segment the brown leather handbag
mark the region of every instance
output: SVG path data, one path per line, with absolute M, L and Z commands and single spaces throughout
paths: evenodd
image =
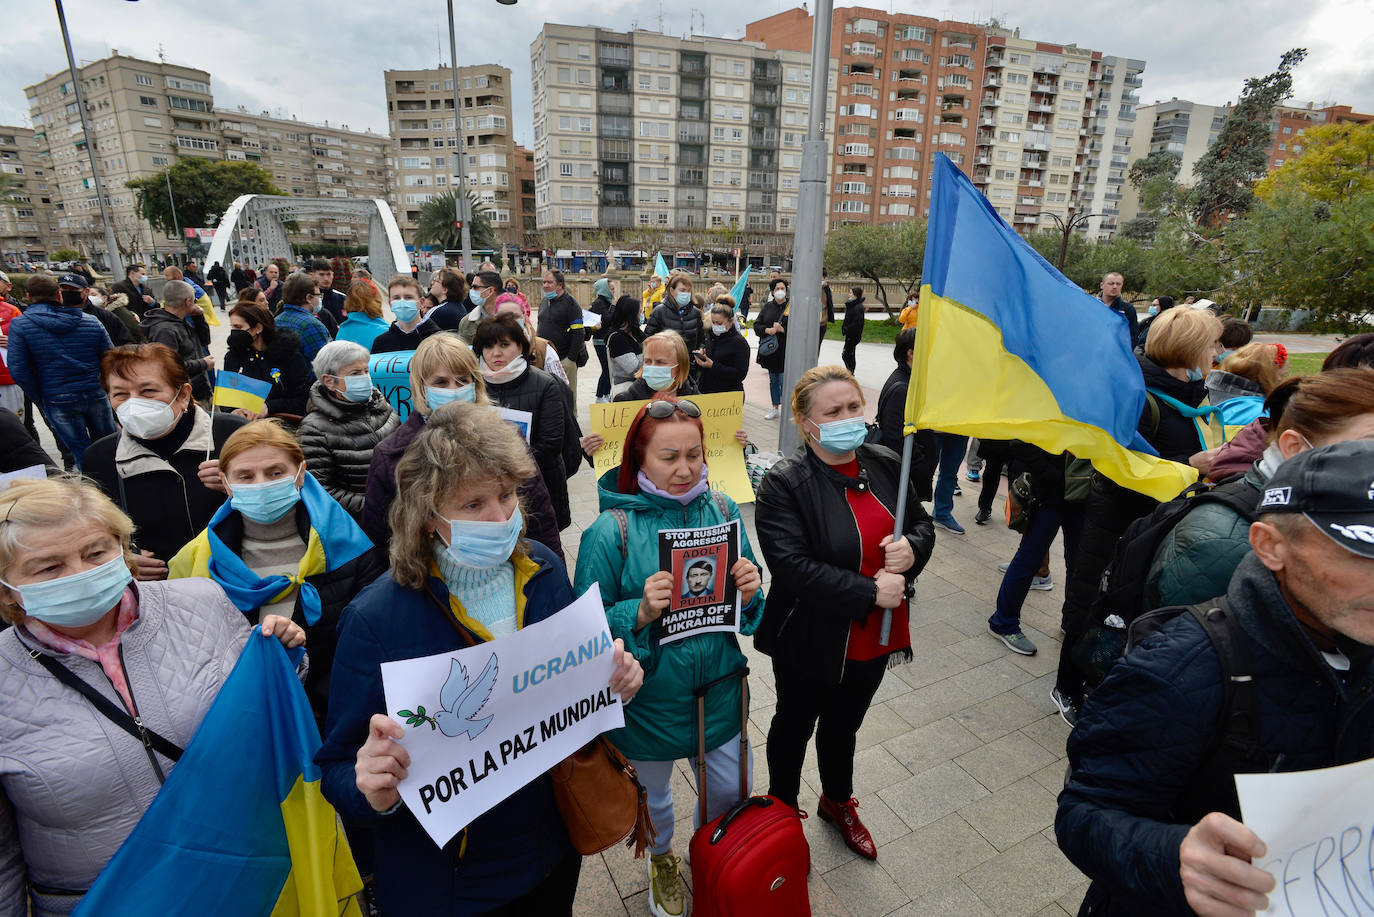
M 583 856 L 600 853 L 626 838 L 626 846 L 635 848 L 635 858 L 641 858 L 646 847 L 654 842 L 654 833 L 648 810 L 646 789 L 639 783 L 634 766 L 604 737 L 598 737 L 555 766 L 551 771 L 556 803 L 564 821 L 574 848 Z

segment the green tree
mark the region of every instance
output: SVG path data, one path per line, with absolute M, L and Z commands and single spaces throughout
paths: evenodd
M 1130 183 L 1137 192 L 1139 201 L 1139 214 L 1135 219 L 1127 221 L 1121 227 L 1121 235 L 1147 243 L 1152 240 L 1161 220 L 1175 211 L 1186 192 L 1176 181 L 1181 167 L 1181 158 L 1178 154 L 1160 151 L 1139 159 L 1131 165 L 1127 176 Z
M 438 245 L 446 250 L 461 250 L 461 229 L 455 225 L 458 192 L 452 190 L 435 196 L 421 208 L 414 239 L 415 246 Z M 489 249 L 495 246 L 495 234 L 484 205 L 469 190 L 468 195 L 471 214 L 469 229 L 471 244 L 474 249 Z
M 1282 190 L 1295 189 L 1306 193 L 1319 200 L 1333 203 L 1348 200 L 1357 195 L 1374 192 L 1374 122 L 1329 124 L 1307 129 L 1302 139 L 1304 147 L 1301 153 L 1270 174 L 1255 187 L 1255 194 L 1267 201 Z
M 221 216 L 236 198 L 244 194 L 260 194 L 284 196 L 285 192 L 274 184 L 270 174 L 254 163 L 237 161 L 212 161 L 190 156 L 180 159 L 167 168 L 147 177 L 127 182 L 126 186 L 136 192 L 137 206 L 142 216 L 164 233 L 175 233 L 178 227 L 202 227 L 210 225 L 210 216 Z M 177 219 L 173 219 L 173 202 L 167 194 L 170 181 Z
M 900 279 L 904 271 L 903 256 L 900 250 L 900 239 L 898 227 L 890 225 L 846 224 L 827 233 L 824 255 L 824 265 L 835 276 L 860 276 L 873 282 L 880 300 L 889 317 L 895 317 L 895 313 L 889 302 L 884 280 Z M 916 276 L 919 276 L 919 256 Z
M 1190 196 L 1190 209 L 1198 225 L 1219 226 L 1228 219 L 1246 213 L 1255 202 L 1253 187 L 1267 172 L 1268 152 L 1272 141 L 1271 124 L 1272 110 L 1292 95 L 1292 71 L 1306 57 L 1307 49 L 1295 48 L 1284 53 L 1276 70 L 1262 77 L 1251 77 L 1246 80 L 1239 100 L 1210 148 L 1192 169 L 1197 180 Z
M 1229 291 L 1233 300 L 1250 308 L 1309 309 L 1316 328 L 1349 331 L 1366 330 L 1374 297 L 1374 210 L 1374 193 L 1358 194 L 1345 201 L 1329 203 L 1291 189 L 1278 191 L 1226 228 L 1225 241 L 1236 274 Z

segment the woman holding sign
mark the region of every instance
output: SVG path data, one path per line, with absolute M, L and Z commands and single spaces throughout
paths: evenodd
M 407 420 L 375 447 L 369 468 L 361 523 L 364 531 L 379 548 L 385 550 L 392 539 L 388 515 L 396 496 L 396 469 L 404 453 L 435 410 L 453 401 L 490 405 L 476 356 L 455 334 L 439 334 L 423 341 L 411 359 L 409 369 L 412 410 Z M 555 512 L 541 473 L 536 469 L 535 474 L 520 487 L 529 538 L 547 547 L 562 560 L 562 547 Z
M 531 344 L 519 319 L 510 314 L 501 314 L 479 322 L 473 341 L 473 351 L 477 356 L 489 399 L 503 408 L 531 413 L 528 441 L 552 499 L 560 531 L 571 524 L 565 461 L 565 436 L 569 428 L 570 410 L 568 398 L 558 382 L 549 374 L 531 364 Z
M 478 817 L 440 849 L 402 803 L 397 786 L 407 776 L 411 758 L 401 743 L 405 729 L 386 714 L 381 664 L 451 651 L 503 637 L 556 614 L 574 600 L 564 565 L 543 546 L 525 539 L 519 488 L 537 469 L 515 427 L 485 406 L 454 403 L 435 409 L 397 467 L 398 498 L 392 508 L 391 569 L 344 610 L 325 740 L 319 755 L 323 792 L 344 817 L 371 825 L 376 841 L 375 894 L 387 914 L 570 915 L 581 861 L 569 842 L 548 775 L 544 773 Z M 609 685 L 625 702 L 634 696 L 644 676 L 638 662 L 616 641 L 617 670 Z
M 835 823 L 847 845 L 862 857 L 876 860 L 877 848 L 857 814 L 852 782 L 856 734 L 888 666 L 911 659 L 907 603 L 915 578 L 928 560 L 934 545 L 933 524 L 908 483 L 900 480 L 900 457 L 885 447 L 865 443 L 864 397 L 857 381 L 845 368 L 835 365 L 812 367 L 800 379 L 790 399 L 793 417 L 805 444 L 769 471 L 758 492 L 755 523 L 773 576 L 770 606 L 757 632 L 756 647 L 772 657 L 778 700 L 767 742 L 771 794 L 796 806 L 805 752 L 814 729 L 822 792 L 817 809 L 822 819 Z M 902 536 L 893 539 L 894 519 L 900 501 L 906 502 Z M 890 609 L 890 632 L 882 632 Z
M 634 764 L 647 791 L 656 837 L 650 860 L 650 911 L 657 915 L 683 913 L 684 889 L 672 843 L 674 814 L 670 782 L 674 761 L 694 755 L 696 727 L 693 689 L 745 665 L 735 632 L 718 630 L 668 634 L 664 614 L 677 630 L 680 609 L 709 613 L 731 602 L 738 633 L 752 634 L 765 608 L 759 571 L 742 524 L 732 567 L 718 562 L 729 550 L 703 551 L 699 556 L 713 556 L 708 574 L 694 553 L 669 551 L 671 571 L 664 569 L 660 532 L 718 526 L 740 520 L 739 508 L 726 496 L 709 490 L 701 412 L 691 400 L 655 400 L 641 408 L 627 431 L 621 467 L 605 473 L 599 481 L 601 516 L 583 533 L 575 578 L 578 593 L 599 582 L 611 629 L 650 673 L 636 702 L 626 709 L 626 727 L 609 737 Z M 706 736 L 709 818 L 715 818 L 739 800 L 739 681 L 729 681 L 716 687 L 707 698 Z M 692 601 L 697 593 L 721 604 Z

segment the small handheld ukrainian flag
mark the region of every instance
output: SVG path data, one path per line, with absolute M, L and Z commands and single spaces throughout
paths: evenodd
M 922 428 L 996 439 L 1021 439 L 1054 454 L 1066 451 L 1092 462 L 1094 469 L 1123 486 L 1166 502 L 1198 478 L 1192 467 L 1163 459 L 1136 430 L 1145 404 L 1146 388 L 1122 317 L 1074 285 L 1009 228 L 982 194 L 943 154 L 934 163 L 932 202 L 923 270 L 913 377 L 908 393 L 906 433 Z
M 363 885 L 334 810 L 320 792 L 320 770 L 312 761 L 321 744 L 308 701 L 294 671 L 300 649 L 289 652 L 256 628 L 179 762 L 147 811 L 75 909 L 73 917 L 140 917 L 144 915 L 214 915 L 218 917 L 362 917 L 355 896 Z
M 670 271 L 660 251 L 655 256 L 655 264 L 654 271 L 666 282 Z
M 239 373 L 220 370 L 216 375 L 216 381 L 211 404 L 231 408 L 240 408 L 260 414 L 264 411 L 266 398 L 272 387 L 272 383 L 255 379 Z

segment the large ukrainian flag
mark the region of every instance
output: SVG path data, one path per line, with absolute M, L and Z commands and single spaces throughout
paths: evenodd
M 334 810 L 320 793 L 320 772 L 312 760 L 321 743 L 310 708 L 287 652 L 276 639 L 264 638 L 256 628 L 184 754 L 153 803 L 75 911 L 76 917 L 135 917 L 181 915 L 200 917 L 361 917 L 354 896 L 363 886 Z
M 988 201 L 945 155 L 935 157 L 932 200 L 923 270 L 913 378 L 908 393 L 906 433 L 922 428 L 995 439 L 1021 439 L 1055 454 L 1065 451 L 1092 461 L 1094 468 L 1120 485 L 1161 500 L 1171 499 L 1198 477 L 1194 468 L 1162 459 L 1137 431 L 1147 392 L 1122 317 L 1071 283 L 1003 222 Z

